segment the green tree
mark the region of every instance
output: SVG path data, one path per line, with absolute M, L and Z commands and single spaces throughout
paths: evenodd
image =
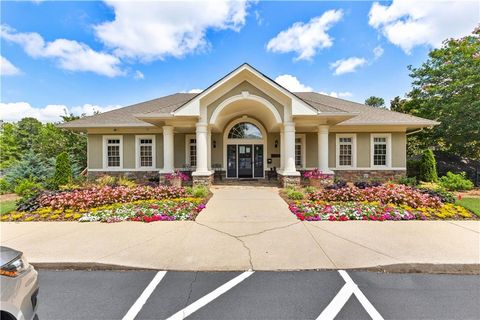
M 59 154 L 56 158 L 55 171 L 53 178 L 53 187 L 57 188 L 62 185 L 69 183 L 72 179 L 72 168 L 69 157 L 68 153 L 64 151 Z
M 19 151 L 23 153 L 28 150 L 32 150 L 36 145 L 39 134 L 42 127 L 42 123 L 36 119 L 31 117 L 27 117 L 20 120 L 16 125 L 16 129 L 14 133 L 14 136 L 19 146 Z
M 390 100 L 390 110 L 393 111 L 402 113 L 406 113 L 405 106 L 406 100 L 401 98 L 398 96 L 397 95 L 394 99 Z
M 20 159 L 19 146 L 14 134 L 16 130 L 15 124 L 9 123 L 2 123 L 0 130 L 0 169 L 4 169 L 7 168 Z
M 407 99 L 402 107 L 409 114 L 439 121 L 440 125 L 436 126 L 430 130 L 425 130 L 409 139 L 415 141 L 421 149 L 436 146 L 441 150 L 450 152 L 465 157 L 473 159 L 480 159 L 480 28 L 476 28 L 471 35 L 458 39 L 449 39 L 444 42 L 442 47 L 431 51 L 427 61 L 417 68 L 410 67 L 413 88 L 407 95 Z
M 29 180 L 36 181 L 41 183 L 45 183 L 52 176 L 53 172 L 53 166 L 52 161 L 43 159 L 35 154 L 33 150 L 31 150 L 26 152 L 22 158 L 13 165 L 6 170 L 5 179 L 9 184 L 10 186 L 14 187 L 19 181 L 24 180 Z
M 383 108 L 385 107 L 385 102 L 383 98 L 374 96 L 371 96 L 365 100 L 365 104 L 369 106 Z
M 436 167 L 436 162 L 435 157 L 432 150 L 430 149 L 426 149 L 428 150 L 424 150 L 420 164 L 420 177 L 419 177 L 421 181 L 430 182 L 437 182 L 438 180 L 437 172 Z

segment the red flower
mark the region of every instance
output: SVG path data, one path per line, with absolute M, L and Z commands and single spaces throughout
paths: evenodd
M 297 213 L 297 218 L 302 221 L 304 221 L 305 220 L 305 216 L 303 214 L 299 213 Z

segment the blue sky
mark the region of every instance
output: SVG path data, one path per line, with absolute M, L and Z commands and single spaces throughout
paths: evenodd
M 1 49 L 2 63 L 0 115 L 4 120 L 13 121 L 30 114 L 44 121 L 55 121 L 64 108 L 75 113 L 91 113 L 93 109 L 102 111 L 139 102 L 173 93 L 205 88 L 245 61 L 272 78 L 277 78 L 285 87 L 321 92 L 360 102 L 371 95 L 382 96 L 387 102 L 397 95 L 402 96 L 411 88 L 407 65 L 419 66 L 426 58 L 429 50 L 440 45 L 442 39 L 467 35 L 478 22 L 479 3 L 474 1 L 431 3 L 400 1 L 376 3 L 364 1 L 346 2 L 243 2 L 237 1 L 213 4 L 190 2 L 177 3 L 151 2 L 139 6 L 132 2 L 110 3 L 89 1 L 73 2 L 7 2 L 1 1 Z

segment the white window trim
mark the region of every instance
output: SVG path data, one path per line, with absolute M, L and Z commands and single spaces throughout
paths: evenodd
M 297 168 L 302 169 L 306 168 L 306 134 L 295 134 L 295 139 L 301 138 L 301 158 L 302 162 L 301 167 L 296 166 Z M 295 145 L 297 144 L 295 141 Z
M 356 169 L 357 165 L 357 142 L 356 135 L 354 132 L 353 134 L 349 133 L 350 134 L 336 134 L 336 168 L 349 169 Z M 352 140 L 352 165 L 348 166 L 349 165 L 340 165 L 340 138 L 351 138 Z
M 152 169 L 152 170 L 156 168 L 156 136 L 154 135 L 136 135 L 135 138 L 135 159 L 136 169 Z M 140 140 L 142 139 L 152 139 L 152 166 L 141 166 L 140 155 Z
M 123 169 L 123 136 L 121 135 L 104 135 L 103 138 L 103 169 L 112 171 L 119 170 Z M 118 167 L 114 167 L 108 166 L 107 149 L 107 143 L 109 139 L 119 139 L 120 141 L 120 145 L 119 149 L 120 153 L 120 166 Z
M 386 168 L 390 169 L 392 166 L 392 152 L 391 133 L 372 133 L 370 136 L 370 143 L 371 141 L 370 150 L 370 166 L 371 168 L 380 169 L 386 169 Z M 386 138 L 387 147 L 386 164 L 387 165 L 374 165 L 374 138 Z
M 196 139 L 196 134 L 186 134 L 185 137 L 185 164 L 189 166 L 194 169 L 197 167 L 195 166 L 191 166 L 190 161 L 190 140 L 192 139 Z M 197 151 L 197 156 L 198 154 L 198 149 Z

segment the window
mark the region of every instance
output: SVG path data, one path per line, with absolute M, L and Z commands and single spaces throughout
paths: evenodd
M 253 124 L 248 122 L 242 122 L 233 126 L 228 135 L 229 140 L 230 139 L 262 139 L 262 134 L 259 128 Z
M 372 166 L 389 167 L 390 165 L 390 135 L 380 134 L 372 134 Z
M 186 135 L 186 164 L 191 167 L 196 167 L 197 154 L 196 145 L 196 135 Z
M 356 167 L 356 134 L 337 134 L 336 155 L 337 153 L 336 166 L 339 167 L 349 167 L 351 168 Z
M 123 141 L 122 136 L 103 136 L 104 146 L 104 168 L 121 168 L 123 164 L 122 161 L 122 145 Z
M 143 136 L 136 136 L 136 160 L 137 168 L 155 168 L 155 135 L 145 135 Z
M 305 168 L 305 140 L 305 135 L 303 134 L 296 134 L 295 137 L 295 166 L 299 168 Z

